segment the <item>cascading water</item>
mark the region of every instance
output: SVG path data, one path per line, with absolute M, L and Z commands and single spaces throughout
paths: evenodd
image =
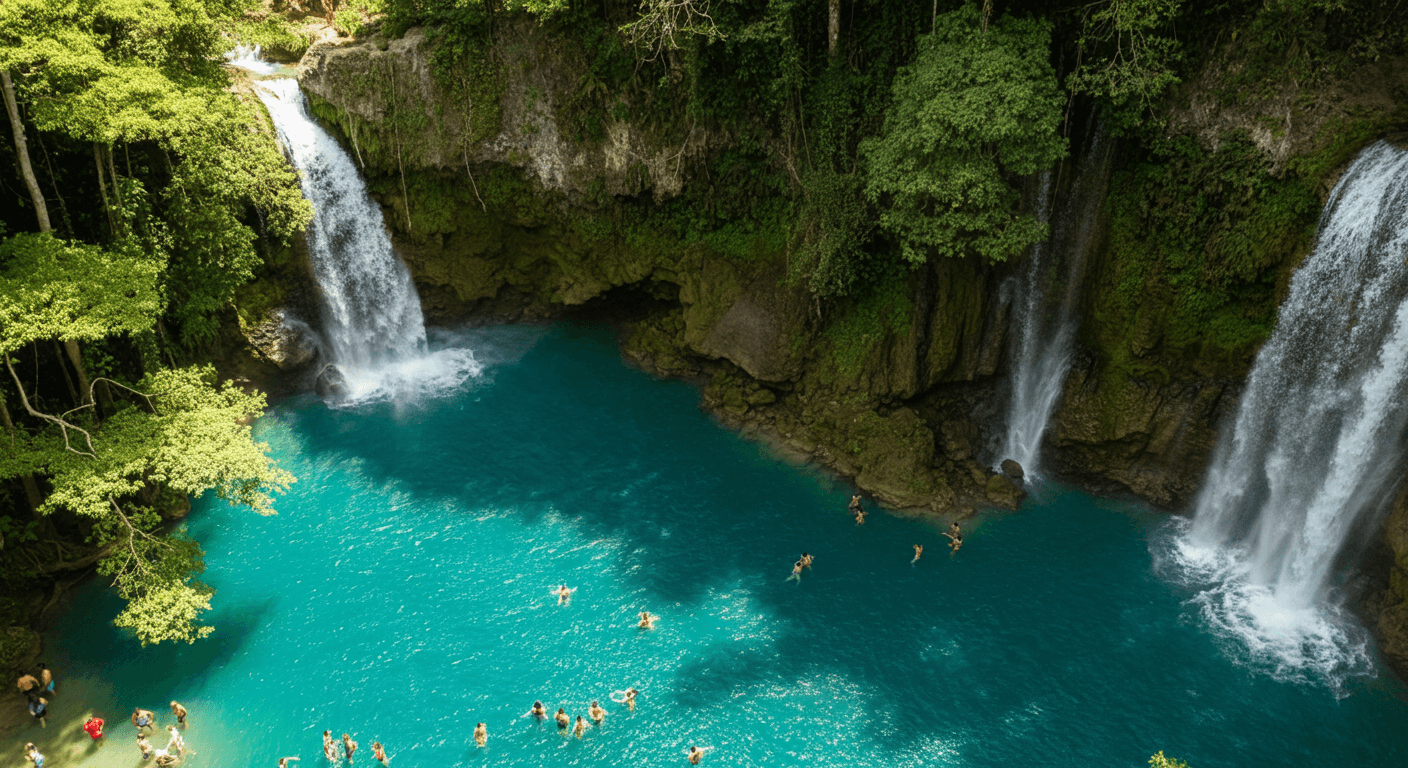
M 308 115 L 305 98 L 292 78 L 258 81 L 259 96 L 267 108 L 283 146 L 300 175 L 303 192 L 316 211 L 307 233 L 313 272 L 322 294 L 324 331 L 333 361 L 345 381 L 345 395 L 353 400 L 405 391 L 409 387 L 428 391 L 453 386 L 480 370 L 469 350 L 447 349 L 429 353 L 420 303 L 408 270 L 394 252 L 379 207 L 372 201 L 349 155 Z
M 1381 142 L 1366 149 L 1340 179 L 1322 215 L 1314 250 L 1295 274 L 1272 336 L 1258 355 L 1230 432 L 1223 435 L 1190 526 L 1173 553 L 1186 574 L 1202 583 L 1195 604 L 1215 626 L 1239 638 L 1258 660 L 1287 675 L 1315 671 L 1333 680 L 1370 670 L 1364 634 L 1339 608 L 1335 564 L 1364 532 L 1377 525 L 1397 481 L 1408 417 L 1408 222 L 1408 153 Z
M 1051 222 L 1051 172 L 1042 174 L 1037 203 L 1039 219 L 1052 226 L 1049 238 L 1033 247 L 1025 273 L 1017 278 L 1015 294 L 1017 339 L 1013 347 L 1012 388 L 1007 431 L 1000 459 L 1013 459 L 1023 466 L 1027 477 L 1039 477 L 1038 464 L 1042 438 L 1062 392 L 1070 365 L 1077 324 L 1077 309 L 1086 256 L 1096 229 L 1094 222 L 1103 199 L 1110 168 L 1110 144 L 1102 127 L 1094 130 L 1083 161 L 1055 222 Z M 1048 289 L 1063 285 L 1064 289 L 1058 296 Z

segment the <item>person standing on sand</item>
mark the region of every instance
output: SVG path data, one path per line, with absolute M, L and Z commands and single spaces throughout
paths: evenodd
M 484 723 L 480 722 L 477 725 L 474 731 L 473 738 L 478 747 L 485 747 L 487 743 L 487 729 Z
M 131 717 L 131 721 L 141 734 L 143 729 L 149 729 L 153 727 L 154 721 L 154 713 L 145 709 L 135 708 Z
M 175 701 L 171 701 L 170 704 L 171 711 L 176 718 L 179 725 L 184 729 L 187 725 L 186 720 L 188 713 L 185 707 Z
M 374 757 L 385 766 L 389 766 L 389 761 L 384 748 L 380 742 L 374 741 L 372 745 L 373 753 Z
M 83 726 L 84 732 L 88 734 L 93 742 L 97 742 L 104 737 L 103 729 L 105 721 L 90 713 L 90 717 L 85 722 Z
M 55 683 L 53 676 L 44 663 L 38 663 L 39 675 L 39 681 L 43 691 L 50 694 L 54 691 Z
M 45 757 L 38 751 L 36 746 L 32 743 L 26 743 L 25 747 L 26 759 L 34 764 L 36 768 L 44 768 Z

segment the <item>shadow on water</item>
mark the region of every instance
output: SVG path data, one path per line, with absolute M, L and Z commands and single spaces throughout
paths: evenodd
M 615 338 L 601 328 L 561 326 L 549 331 L 528 353 L 528 364 L 487 369 L 486 378 L 460 399 L 406 407 L 376 406 L 383 418 L 368 418 L 367 412 L 307 407 L 283 417 L 299 422 L 300 448 L 311 461 L 324 454 L 356 459 L 360 475 L 373 485 L 393 484 L 419 502 L 456 503 L 469 515 L 508 511 L 529 527 L 551 514 L 571 518 L 587 537 L 625 540 L 616 566 L 624 579 L 647 590 L 653 602 L 696 605 L 712 591 L 742 582 L 783 628 L 766 650 L 741 641 L 700 648 L 684 661 L 673 697 L 681 706 L 702 707 L 724 701 L 746 686 L 767 681 L 791 683 L 813 675 L 841 672 L 868 688 L 893 694 L 873 703 L 906 727 L 889 738 L 920 738 L 939 725 L 893 696 L 919 696 L 936 681 L 885 660 L 922 653 L 927 642 L 919 635 L 865 630 L 893 622 L 894 601 L 867 601 L 869 585 L 898 578 L 913 582 L 923 571 L 909 565 L 911 539 L 925 541 L 930 553 L 922 565 L 948 565 L 944 541 L 919 523 L 874 514 L 864 528 L 856 528 L 845 509 L 850 489 L 768 457 L 766 448 L 740 440 L 698 411 L 698 389 L 682 382 L 663 382 L 616 362 Z M 944 612 L 934 600 L 901 600 L 905 623 L 924 627 L 939 622 Z M 800 585 L 785 581 L 793 561 L 804 549 L 817 557 L 817 564 Z

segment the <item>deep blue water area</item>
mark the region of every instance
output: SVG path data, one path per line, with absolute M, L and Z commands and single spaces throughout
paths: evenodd
M 372 765 L 370 743 L 383 741 L 396 768 L 455 766 L 683 766 L 689 745 L 711 746 L 705 766 L 1141 766 L 1159 749 L 1194 766 L 1390 766 L 1408 757 L 1408 713 L 1402 686 L 1388 675 L 1350 680 L 1338 694 L 1315 682 L 1286 682 L 1237 661 L 1152 565 L 1151 548 L 1169 528 L 1163 515 L 1051 486 L 1016 513 L 986 518 L 951 557 L 935 523 L 876 514 L 859 528 L 845 512 L 849 486 L 790 464 L 710 421 L 690 384 L 658 380 L 623 363 L 610 329 L 563 325 L 477 330 L 458 337 L 486 367 L 462 392 L 421 403 L 332 408 L 312 398 L 281 403 L 257 424 L 257 435 L 299 480 L 267 519 L 210 499 L 199 500 L 187 528 L 206 547 L 215 634 L 193 645 L 140 648 L 108 623 L 119 606 L 99 585 L 81 592 L 67 609 L 48 649 L 50 666 L 91 701 L 56 699 L 59 718 L 105 707 L 113 737 L 82 764 L 137 766 L 126 716 L 137 704 L 161 712 L 173 697 L 191 709 L 189 766 L 273 766 L 280 756 L 301 755 L 301 768 L 321 767 L 320 734 L 350 732 L 361 744 L 357 765 Z M 578 740 L 523 715 L 536 698 L 575 717 L 598 699 L 610 714 Z M 642 691 L 634 712 L 607 699 L 630 685 Z M 816 558 L 799 583 L 786 578 L 803 550 Z M 66 727 L 24 730 L 23 738 L 64 739 Z M 577 589 L 569 605 L 559 606 L 549 590 L 562 582 Z M 488 724 L 488 748 L 476 748 L 470 736 L 476 722 Z M 654 631 L 635 628 L 642 609 L 662 617 Z M 926 544 L 925 557 L 911 563 L 914 543 Z

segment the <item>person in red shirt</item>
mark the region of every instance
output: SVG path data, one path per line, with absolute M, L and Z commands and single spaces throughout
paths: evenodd
M 90 737 L 94 742 L 104 737 L 103 728 L 105 721 L 95 716 L 91 716 L 84 724 L 83 729 Z

